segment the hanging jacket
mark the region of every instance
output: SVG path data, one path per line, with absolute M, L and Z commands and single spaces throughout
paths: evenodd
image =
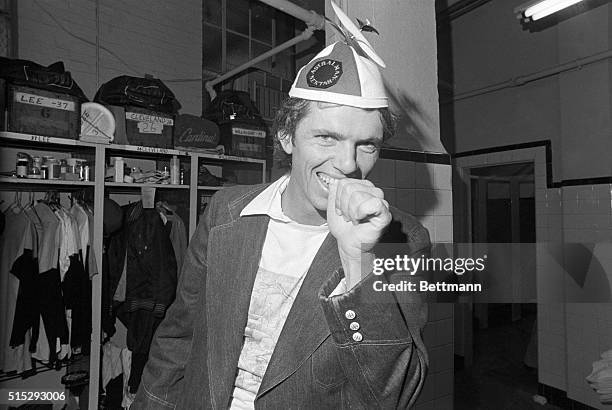
M 166 309 L 174 299 L 177 280 L 177 264 L 168 230 L 155 209 L 142 209 L 142 202 L 123 207 L 126 218 L 122 230 L 111 238 L 108 250 L 108 269 L 109 290 L 106 296 L 111 300 L 106 302 L 111 304 L 123 270 L 125 258 L 127 255 L 127 267 L 126 300 L 128 311 L 134 311 L 140 309 L 155 312 L 156 316 L 163 317 Z
M 103 284 L 104 292 L 103 312 L 106 316 L 103 320 L 103 328 L 114 333 L 114 313 L 127 327 L 126 343 L 133 354 L 129 381 L 130 391 L 135 393 L 140 383 L 140 378 L 149 354 L 149 350 L 154 332 L 164 316 L 167 309 L 174 300 L 177 282 L 177 266 L 173 248 L 170 238 L 170 227 L 165 226 L 157 210 L 142 208 L 142 202 L 122 207 L 125 216 L 123 228 L 110 238 L 106 261 L 108 265 L 106 284 Z M 126 301 L 119 306 L 113 307 L 113 299 L 122 274 L 126 257 Z

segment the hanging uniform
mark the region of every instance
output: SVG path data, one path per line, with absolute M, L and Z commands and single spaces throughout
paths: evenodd
M 0 239 L 0 298 L 2 302 L 0 306 L 0 317 L 1 321 L 0 332 L 0 370 L 7 372 L 17 371 L 21 372 L 32 369 L 30 355 L 27 346 L 30 342 L 28 333 L 24 334 L 24 343 L 11 348 L 11 337 L 17 304 L 19 285 L 19 278 L 11 273 L 14 264 L 27 248 L 31 251 L 36 248 L 37 241 L 35 228 L 25 213 L 21 212 L 19 214 L 9 213 L 6 217 L 5 229 Z

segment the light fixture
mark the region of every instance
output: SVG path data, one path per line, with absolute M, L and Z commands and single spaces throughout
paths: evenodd
M 527 21 L 535 21 L 555 13 L 580 2 L 585 0 L 534 0 L 519 6 L 513 11 L 517 14 L 517 18 Z

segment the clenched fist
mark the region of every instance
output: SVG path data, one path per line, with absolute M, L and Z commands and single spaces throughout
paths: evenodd
M 327 207 L 327 220 L 330 232 L 337 240 L 339 252 L 344 270 L 349 290 L 361 280 L 362 269 L 368 269 L 364 274 L 369 273 L 369 267 L 373 258 L 370 251 L 377 242 L 392 219 L 388 204 L 381 189 L 374 186 L 370 181 L 346 178 L 333 181 L 329 186 L 329 193 Z

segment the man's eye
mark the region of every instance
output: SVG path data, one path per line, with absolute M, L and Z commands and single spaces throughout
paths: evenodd
M 369 153 L 373 153 L 377 152 L 379 148 L 377 144 L 371 143 L 366 143 L 368 144 L 363 144 L 359 145 L 359 148 L 364 152 Z
M 334 136 L 330 135 L 317 135 L 316 137 L 321 143 L 326 144 L 331 144 L 335 143 L 336 139 Z

